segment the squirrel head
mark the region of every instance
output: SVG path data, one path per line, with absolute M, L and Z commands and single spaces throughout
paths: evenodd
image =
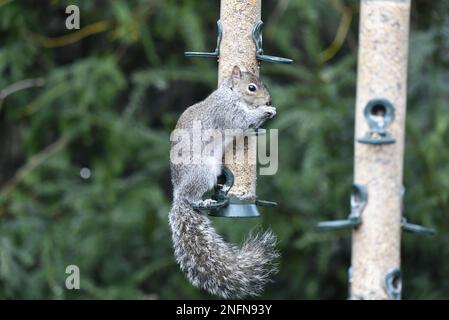
M 270 93 L 259 77 L 250 72 L 243 72 L 238 66 L 234 66 L 231 76 L 231 83 L 233 91 L 251 108 L 256 108 L 260 106 L 271 106 L 272 102 Z

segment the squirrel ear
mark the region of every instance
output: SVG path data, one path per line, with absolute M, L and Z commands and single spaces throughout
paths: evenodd
M 232 81 L 233 85 L 236 85 L 242 78 L 242 73 L 239 67 L 237 65 L 233 67 L 232 72 Z

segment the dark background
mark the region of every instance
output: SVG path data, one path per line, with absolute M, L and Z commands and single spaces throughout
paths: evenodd
M 216 87 L 217 65 L 215 60 L 187 58 L 182 55 L 187 50 L 212 51 L 215 46 L 215 23 L 219 16 L 219 1 L 133 0 L 97 1 L 42 1 L 0 0 L 0 185 L 0 298 L 101 299 L 145 299 L 210 298 L 189 284 L 174 261 L 167 218 L 170 207 L 171 187 L 169 176 L 169 134 L 181 112 L 190 105 L 206 97 Z M 318 221 L 346 217 L 349 212 L 349 194 L 352 181 L 355 81 L 359 8 L 358 0 L 263 0 L 264 52 L 294 59 L 293 65 L 262 64 L 261 73 L 272 92 L 278 115 L 267 127 L 279 129 L 279 172 L 274 176 L 260 177 L 258 184 L 258 196 L 280 202 L 278 209 L 265 209 L 260 220 L 214 219 L 214 223 L 227 240 L 239 243 L 251 229 L 271 227 L 280 238 L 280 271 L 261 297 L 280 299 L 346 299 L 348 290 L 347 271 L 350 261 L 350 231 L 320 232 L 314 227 Z M 414 0 L 412 6 L 405 169 L 405 214 L 409 221 L 437 228 L 439 235 L 432 237 L 404 233 L 402 247 L 403 296 L 407 299 L 432 299 L 449 297 L 449 161 L 449 1 Z M 81 30 L 72 32 L 65 28 L 65 6 L 76 3 L 81 9 Z M 81 290 L 70 291 L 65 288 L 65 267 L 72 263 L 81 269 Z M 3 97 L 9 85 L 31 78 L 32 87 Z

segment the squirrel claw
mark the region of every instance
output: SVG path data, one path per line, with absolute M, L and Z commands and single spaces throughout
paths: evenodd
M 228 204 L 228 199 L 226 199 L 219 201 L 211 199 L 207 199 L 205 200 L 201 200 L 194 203 L 192 203 L 192 205 L 193 209 L 202 210 L 209 210 L 218 209 L 223 207 Z

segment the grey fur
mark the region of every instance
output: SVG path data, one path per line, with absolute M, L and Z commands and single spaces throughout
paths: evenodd
M 217 182 L 217 177 L 220 172 L 220 164 L 206 161 L 193 164 L 171 164 L 172 183 L 174 188 L 173 204 L 169 217 L 176 260 L 192 284 L 222 298 L 240 298 L 257 295 L 261 293 L 271 274 L 277 272 L 273 261 L 278 255 L 275 248 L 276 238 L 270 231 L 251 237 L 239 248 L 226 242 L 216 232 L 207 217 L 192 208 L 192 204 L 201 203 L 204 193 L 213 188 Z M 257 128 L 276 114 L 276 110 L 272 107 L 270 94 L 258 77 L 248 72 L 242 72 L 238 67 L 234 67 L 231 77 L 222 83 L 220 87 L 204 100 L 186 109 L 177 122 L 176 129 L 186 129 L 191 132 L 194 121 L 200 121 L 203 129 L 217 129 L 222 132 L 226 129 L 242 129 Z M 254 84 L 258 90 L 252 92 L 247 89 L 250 84 Z

